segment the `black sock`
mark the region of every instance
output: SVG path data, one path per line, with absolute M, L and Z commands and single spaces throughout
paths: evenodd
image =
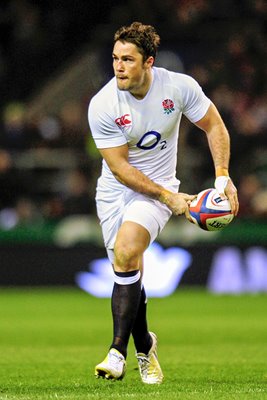
M 132 331 L 132 333 L 137 353 L 141 353 L 148 354 L 149 351 L 152 345 L 152 340 L 148 330 L 146 314 L 147 308 L 147 300 L 145 291 L 144 287 L 142 287 L 139 307 L 137 315 Z
M 111 347 L 116 349 L 126 357 L 128 344 L 134 322 L 135 321 L 139 306 L 141 293 L 141 289 L 140 270 L 122 273 L 115 272 L 116 277 L 113 289 L 112 298 L 113 333 L 113 341 Z

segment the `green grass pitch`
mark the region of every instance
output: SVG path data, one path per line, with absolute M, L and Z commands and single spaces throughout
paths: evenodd
M 74 288 L 32 289 L 13 289 L 1 288 L 0 293 L 0 400 L 23 399 L 23 400 L 54 399 L 99 399 L 103 400 L 116 399 L 156 400 L 191 399 L 197 400 L 220 399 L 267 399 L 267 295 L 213 296 L 204 290 L 180 289 L 172 296 L 162 299 L 149 299 L 149 313 L 150 329 L 157 333 L 159 340 L 159 358 L 166 378 L 162 385 L 145 385 L 140 382 L 132 340 L 129 346 L 127 373 L 123 381 L 117 382 L 94 379 L 94 366 L 105 357 L 111 337 L 110 299 L 96 299 Z

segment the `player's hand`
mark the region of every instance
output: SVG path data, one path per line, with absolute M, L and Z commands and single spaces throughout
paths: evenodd
M 230 203 L 232 212 L 236 216 L 238 213 L 239 208 L 239 204 L 237 190 L 231 179 L 229 179 L 224 192 L 225 192 L 225 195 L 228 199 Z
M 220 176 L 216 178 L 215 183 L 215 187 L 219 194 L 222 199 L 223 200 L 228 199 L 230 203 L 232 212 L 236 216 L 238 212 L 239 208 L 239 204 L 238 199 L 237 190 L 230 177 L 228 176 Z
M 197 196 L 198 195 L 191 195 L 183 193 L 174 193 L 166 191 L 164 194 L 164 200 L 163 202 L 169 207 L 173 214 L 178 216 L 184 214 L 185 214 L 186 218 L 190 220 L 191 220 L 191 218 L 189 212 L 189 207 L 191 203 Z

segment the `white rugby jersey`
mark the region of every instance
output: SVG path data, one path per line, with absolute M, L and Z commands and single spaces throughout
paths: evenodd
M 168 181 L 175 179 L 178 146 L 179 125 L 183 114 L 193 123 L 199 121 L 206 113 L 211 102 L 206 96 L 197 82 L 191 77 L 184 74 L 171 72 L 162 68 L 152 67 L 153 78 L 151 86 L 144 99 L 138 100 L 127 91 L 122 91 L 117 88 L 116 77 L 112 78 L 91 100 L 88 113 L 89 125 L 97 148 L 110 148 L 123 145 L 127 143 L 129 148 L 129 163 L 141 171 L 155 182 Z M 103 159 L 102 182 L 110 179 L 117 181 Z

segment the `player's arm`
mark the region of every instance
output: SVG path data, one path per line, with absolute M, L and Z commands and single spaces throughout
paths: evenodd
M 214 104 L 211 104 L 206 114 L 202 119 L 195 123 L 199 128 L 206 132 L 207 137 L 215 168 L 216 184 L 223 198 L 225 192 L 230 202 L 233 213 L 237 215 L 239 206 L 238 201 L 237 190 L 229 176 L 230 143 L 229 135 L 224 123 L 217 109 Z
M 118 181 L 135 191 L 143 194 L 160 201 L 167 205 L 174 214 L 177 215 L 185 214 L 188 219 L 189 215 L 188 207 L 190 203 L 196 196 L 180 193 L 173 193 L 165 189 L 151 180 L 139 170 L 128 163 L 128 145 L 126 144 L 121 146 L 110 148 L 101 149 L 99 150 L 103 158 L 104 158 L 113 174 Z

